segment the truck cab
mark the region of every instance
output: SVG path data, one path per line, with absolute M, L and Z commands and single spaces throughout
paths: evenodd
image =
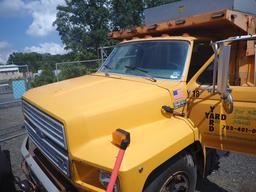
M 214 166 L 213 162 L 215 149 L 234 151 L 256 155 L 255 149 L 256 145 L 256 111 L 255 64 L 254 43 L 249 42 L 234 42 L 229 45 L 229 50 L 222 47 L 225 54 L 221 54 L 219 49 L 214 50 L 210 41 L 216 41 L 224 37 L 229 37 L 233 30 L 241 35 L 249 33 L 243 22 L 255 18 L 243 13 L 225 10 L 220 14 L 215 12 L 186 18 L 184 22 L 171 21 L 147 26 L 141 26 L 131 30 L 112 32 L 110 36 L 121 41 L 96 73 L 51 84 L 30 90 L 23 95 L 23 107 L 25 122 L 29 137 L 25 140 L 22 146 L 22 153 L 28 175 L 35 185 L 50 191 L 105 191 L 108 184 L 118 150 L 111 142 L 111 134 L 115 129 L 120 128 L 129 132 L 131 136 L 131 142 L 126 152 L 114 190 L 123 192 L 140 191 L 194 191 L 198 176 L 206 176 Z M 209 34 L 208 29 L 222 29 L 222 32 Z M 222 94 L 220 84 L 226 91 Z M 189 34 L 193 30 L 196 34 Z M 220 83 L 225 80 L 225 85 Z M 196 29 L 200 29 L 200 35 Z M 256 31 L 250 31 L 251 35 Z M 231 17 L 232 13 L 236 18 Z

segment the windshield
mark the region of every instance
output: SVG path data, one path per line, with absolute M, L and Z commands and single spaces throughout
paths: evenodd
M 129 43 L 121 44 L 115 48 L 102 66 L 100 71 L 110 73 L 114 73 L 130 75 L 143 76 L 150 76 L 155 78 L 159 78 L 175 80 L 181 80 L 186 60 L 189 45 L 189 41 L 178 41 L 153 41 L 133 42 Z

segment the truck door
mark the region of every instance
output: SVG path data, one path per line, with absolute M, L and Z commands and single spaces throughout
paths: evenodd
M 192 120 L 194 127 L 198 127 L 198 137 L 206 147 L 229 151 L 233 151 L 252 154 L 256 155 L 256 89 L 255 84 L 250 83 L 242 86 L 230 86 L 233 99 L 233 112 L 229 114 L 225 111 L 219 94 L 215 93 L 211 93 L 213 74 L 214 57 L 212 56 L 190 80 L 188 83 L 188 87 L 190 94 L 188 104 L 188 117 Z M 230 78 L 232 78 L 232 74 L 230 74 Z

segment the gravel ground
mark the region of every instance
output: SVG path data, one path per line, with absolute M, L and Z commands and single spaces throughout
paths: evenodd
M 230 153 L 224 156 L 220 159 L 220 168 L 212 173 L 203 183 L 202 188 L 199 192 L 252 192 L 256 191 L 256 157 L 234 153 Z M 12 106 L 7 108 L 0 108 L 0 140 L 14 134 L 20 133 L 24 132 L 24 128 L 22 128 L 23 118 L 20 104 L 19 106 L 16 104 Z M 25 136 L 23 135 L 4 142 L 0 142 L 0 146 L 4 149 L 8 149 L 11 153 L 11 157 L 12 167 L 14 174 L 19 177 L 24 178 L 23 174 L 20 167 L 21 158 L 20 151 L 21 144 Z
M 17 134 L 23 133 L 26 131 L 23 127 L 23 117 L 22 113 L 21 106 L 20 104 L 15 104 L 11 107 L 8 107 L 0 108 L 0 140 L 10 137 Z M 20 166 L 21 159 L 21 155 L 20 151 L 21 145 L 26 135 L 22 135 L 11 139 L 10 139 L 6 141 L 0 142 L 1 149 L 6 149 L 10 151 L 12 167 L 14 174 L 19 177 L 23 179 L 24 177 L 23 173 Z
M 235 153 L 229 153 L 229 155 L 225 156 L 220 159 L 220 168 L 216 171 L 215 171 L 209 176 L 207 178 L 204 182 L 202 187 L 201 192 L 256 192 L 256 157 L 252 156 Z

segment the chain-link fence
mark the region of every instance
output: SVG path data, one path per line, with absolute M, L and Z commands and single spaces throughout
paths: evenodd
M 30 88 L 30 81 L 32 77 L 32 73 L 29 70 L 28 65 L 0 65 L 0 145 L 4 148 L 4 146 L 8 146 L 7 148 L 13 152 L 14 148 L 11 149 L 10 140 L 14 141 L 13 140 L 18 137 L 20 138 L 26 136 L 26 131 L 23 127 L 23 117 L 21 107 L 21 98 L 25 91 Z
M 88 74 L 96 72 L 101 65 L 105 60 L 111 52 L 113 50 L 114 46 L 104 46 L 106 47 L 101 47 L 99 48 L 99 52 L 100 58 L 98 59 L 87 60 L 79 61 L 64 62 L 56 63 L 55 66 L 54 74 L 56 78 L 56 81 L 59 81 L 71 78 L 77 77 Z
M 114 48 L 116 46 L 106 46 L 104 47 L 100 47 L 99 49 L 99 53 L 101 57 L 101 62 L 103 63 L 105 60 L 110 54 Z
M 4 65 L 0 66 L 0 107 L 4 105 L 15 103 L 19 101 L 24 93 L 30 86 L 30 81 L 32 77 L 32 73 L 29 70 L 28 66 L 26 65 Z
M 84 75 L 96 72 L 101 65 L 114 48 L 114 46 L 105 46 L 98 49 L 99 58 L 97 59 L 79 61 L 61 62 L 55 64 L 54 69 L 52 65 L 48 68 L 44 67 L 47 65 L 42 65 L 36 73 L 32 73 L 29 69 L 28 65 L 14 65 L 16 64 L 8 65 L 0 65 L 0 108 L 4 108 L 20 102 L 22 96 L 29 88 L 43 85 L 51 83 Z
M 72 78 L 77 77 L 88 74 L 96 72 L 100 65 L 102 60 L 100 59 L 96 59 L 92 60 L 76 61 L 70 62 L 66 62 L 56 63 L 54 73 L 56 77 L 56 81 L 59 81 Z

